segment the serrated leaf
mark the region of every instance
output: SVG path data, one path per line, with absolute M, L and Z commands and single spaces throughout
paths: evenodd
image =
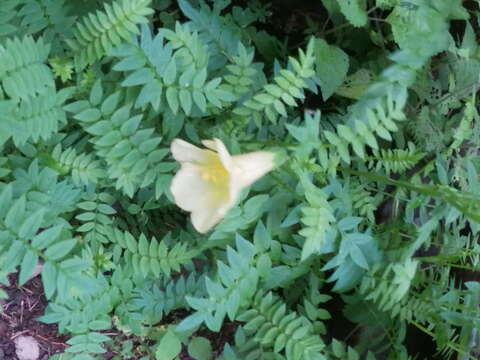
M 357 27 L 365 26 L 367 22 L 366 0 L 336 0 L 340 6 L 341 11 L 343 14 L 351 24 Z

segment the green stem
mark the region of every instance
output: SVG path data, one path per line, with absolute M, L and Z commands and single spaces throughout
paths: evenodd
M 446 262 L 442 262 L 442 261 L 441 257 L 436 256 L 433 256 L 429 257 L 416 257 L 416 259 L 425 262 L 440 265 L 462 269 L 468 270 L 474 272 L 475 272 L 479 270 L 478 268 L 473 268 L 469 266 Z
M 480 214 L 478 210 L 480 206 L 480 198 L 474 194 L 472 194 L 465 192 L 461 192 L 447 186 L 441 185 L 433 185 L 427 184 L 415 185 L 404 181 L 394 180 L 381 175 L 345 168 L 340 168 L 337 170 L 379 182 L 400 187 L 422 194 L 439 198 L 457 209 L 463 214 L 475 222 L 480 222 Z

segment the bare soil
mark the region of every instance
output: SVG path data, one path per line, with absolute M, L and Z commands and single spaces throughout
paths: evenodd
M 1 300 L 2 310 L 0 313 L 0 360 L 16 360 L 14 340 L 21 335 L 34 337 L 38 342 L 40 349 L 40 355 L 39 360 L 47 360 L 52 355 L 56 353 L 61 352 L 68 346 L 64 343 L 68 338 L 59 334 L 56 324 L 45 324 L 36 320 L 39 316 L 43 315 L 47 302 L 43 292 L 43 288 L 39 277 L 33 278 L 22 287 L 18 287 L 16 276 L 11 276 L 11 286 L 0 285 L 8 293 L 8 299 Z

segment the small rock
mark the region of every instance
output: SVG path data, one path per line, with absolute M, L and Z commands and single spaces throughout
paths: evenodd
M 37 360 L 40 352 L 38 343 L 34 337 L 28 336 L 19 336 L 14 340 L 16 349 L 16 354 L 19 360 Z

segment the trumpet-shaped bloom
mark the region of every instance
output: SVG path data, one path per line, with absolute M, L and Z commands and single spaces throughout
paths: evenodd
M 241 190 L 248 186 L 273 169 L 274 165 L 274 153 L 265 151 L 254 152 L 231 156 L 222 141 L 218 139 L 201 141 L 207 149 L 202 149 L 180 139 L 174 139 L 171 145 L 171 151 L 174 159 L 181 163 L 181 168 L 173 178 L 170 189 L 176 204 L 185 211 L 191 212 L 191 220 L 195 229 L 201 233 L 205 233 L 218 223 L 237 200 Z

